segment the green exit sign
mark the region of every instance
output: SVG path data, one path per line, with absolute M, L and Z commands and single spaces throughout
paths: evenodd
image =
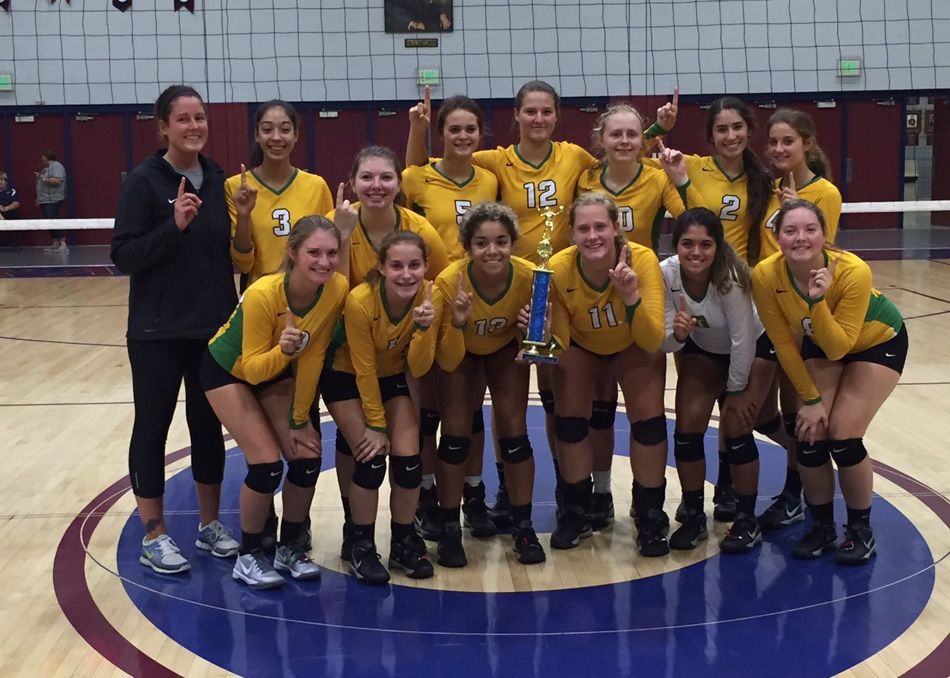
M 0 74 L 0 91 L 13 91 L 13 76 L 8 74 Z
M 839 60 L 839 73 L 840 77 L 856 77 L 860 76 L 861 66 L 860 60 L 843 60 Z
M 434 85 L 439 83 L 439 69 L 418 69 L 418 84 L 423 85 Z

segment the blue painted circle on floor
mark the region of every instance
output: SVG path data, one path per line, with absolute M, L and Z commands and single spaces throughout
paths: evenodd
M 421 672 L 459 677 L 521 674 L 526 676 L 591 675 L 629 676 L 766 675 L 777 677 L 831 676 L 870 657 L 900 636 L 925 608 L 934 587 L 933 559 L 927 543 L 913 524 L 891 504 L 875 495 L 873 519 L 880 552 L 868 567 L 837 568 L 830 557 L 804 563 L 787 557 L 793 543 L 806 531 L 805 523 L 767 537 L 764 546 L 748 557 L 715 556 L 679 570 L 628 582 L 577 589 L 524 593 L 461 593 L 394 585 L 377 589 L 360 586 L 352 578 L 324 569 L 321 583 L 289 582 L 281 592 L 255 592 L 231 580 L 232 561 L 212 558 L 193 546 L 198 511 L 190 469 L 167 480 L 165 500 L 167 526 L 192 564 L 191 573 L 177 577 L 160 576 L 138 563 L 141 524 L 136 513 L 127 520 L 118 545 L 118 567 L 130 599 L 153 624 L 188 650 L 236 674 L 256 676 L 317 675 L 401 676 Z M 536 451 L 535 520 L 539 534 L 554 529 L 553 470 L 544 439 L 542 408 L 529 407 L 529 428 Z M 229 451 L 222 501 L 223 520 L 239 534 L 238 494 L 246 469 L 242 454 Z M 782 488 L 785 454 L 780 447 L 759 442 L 762 455 L 759 510 Z M 706 439 L 708 460 L 716 459 L 714 430 Z M 323 424 L 324 438 L 332 448 L 334 425 Z M 484 474 L 489 496 L 495 491 L 494 473 Z M 625 435 L 618 435 L 618 453 L 626 453 Z M 323 470 L 333 467 L 333 454 L 328 449 Z M 668 495 L 666 509 L 672 513 L 677 499 Z M 837 499 L 836 515 L 844 516 L 844 503 Z M 617 433 L 624 432 L 627 423 L 618 417 Z M 339 534 L 313 536 L 338 541 Z M 711 483 L 717 464 L 708 463 Z

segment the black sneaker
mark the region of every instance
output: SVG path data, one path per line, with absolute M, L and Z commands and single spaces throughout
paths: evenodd
M 640 554 L 646 557 L 659 557 L 669 554 L 669 545 L 666 535 L 669 525 L 669 519 L 663 510 L 651 509 L 647 513 L 647 517 L 638 521 L 637 527 L 638 531 L 636 542 Z
M 845 538 L 838 548 L 836 556 L 836 563 L 840 565 L 865 565 L 876 552 L 876 544 L 872 529 L 869 525 L 845 525 Z
M 343 537 L 340 556 L 343 561 L 350 561 L 351 553 L 353 546 L 352 539 L 350 533 L 350 525 L 345 522 L 342 531 Z
M 546 561 L 546 555 L 530 522 L 524 521 L 520 526 L 512 528 L 513 546 L 514 550 L 517 554 L 518 561 L 523 564 L 537 564 Z
M 636 510 L 635 501 L 633 500 L 633 496 L 636 492 L 632 490 L 631 499 L 631 503 L 629 511 L 629 516 L 636 520 L 637 515 L 636 514 Z
M 277 536 L 279 520 L 272 506 L 271 511 L 268 516 L 261 534 L 261 548 L 265 554 L 272 556 L 276 554 L 277 544 Z
M 488 516 L 498 528 L 503 528 L 511 526 L 512 522 L 511 509 L 511 504 L 506 485 L 500 484 L 496 493 L 494 505 L 489 511 Z
M 674 515 L 674 519 L 679 523 L 685 523 L 688 517 L 685 503 L 682 499 L 678 505 Z
M 488 511 L 485 501 L 485 485 L 481 483 L 475 487 L 465 485 L 463 489 L 463 499 L 462 510 L 464 518 L 464 524 L 470 531 L 473 537 L 485 538 L 497 535 L 499 529 L 489 517 Z
M 444 524 L 441 536 L 438 543 L 438 564 L 445 567 L 454 568 L 460 568 L 467 565 L 467 559 L 462 542 L 462 538 L 461 525 L 457 522 Z
M 778 495 L 773 497 L 774 501 L 757 519 L 762 530 L 773 530 L 780 529 L 805 520 L 805 507 L 801 493 L 796 494 L 783 491 Z
M 381 563 L 374 543 L 367 539 L 361 539 L 353 544 L 349 560 L 349 572 L 362 584 L 373 586 L 384 585 L 390 581 L 390 574 Z
M 714 506 L 713 519 L 717 522 L 734 522 L 737 510 L 737 498 L 734 486 L 730 484 L 728 485 L 716 485 L 714 489 L 713 502 Z
M 750 553 L 756 545 L 762 542 L 762 532 L 755 517 L 751 515 L 738 514 L 733 524 L 726 533 L 720 544 L 720 551 L 725 554 L 743 554 Z
M 388 562 L 390 567 L 403 571 L 411 579 L 423 579 L 433 576 L 434 572 L 433 565 L 423 556 L 419 555 L 416 545 L 410 539 L 392 543 Z
M 582 538 L 591 537 L 593 530 L 589 519 L 583 512 L 570 512 L 564 514 L 551 536 L 551 547 L 557 549 L 572 549 L 576 547 Z
M 836 548 L 837 537 L 835 523 L 815 524 L 812 529 L 794 546 L 791 553 L 792 557 L 800 559 L 814 559 L 820 557 L 824 551 Z
M 700 541 L 708 538 L 707 523 L 707 517 L 705 513 L 701 512 L 695 512 L 687 510 L 685 518 L 680 527 L 670 536 L 668 544 L 670 549 L 681 550 L 690 550 L 696 547 Z
M 607 528 L 613 521 L 615 516 L 615 512 L 612 494 L 610 492 L 604 493 L 597 493 L 596 491 L 593 495 L 591 511 L 591 523 L 594 530 L 601 530 Z
M 294 543 L 289 545 L 295 550 L 304 553 L 306 553 L 312 550 L 312 534 L 311 519 L 309 515 L 304 520 L 302 529 Z
M 435 487 L 429 490 L 420 490 L 419 502 L 414 520 L 414 528 L 417 534 L 425 540 L 438 541 L 440 537 L 442 528 L 442 519 Z

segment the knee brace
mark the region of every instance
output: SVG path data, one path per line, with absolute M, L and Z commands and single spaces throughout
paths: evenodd
M 399 487 L 410 490 L 418 488 L 421 484 L 423 472 L 422 474 L 421 456 L 418 454 L 409 456 L 394 456 L 390 457 L 390 468 L 392 481 Z
M 381 486 L 385 477 L 386 469 L 386 461 L 384 456 L 378 456 L 368 461 L 356 463 L 352 478 L 352 482 L 358 486 L 368 490 L 376 490 Z
M 352 457 L 353 455 L 352 451 L 340 429 L 337 429 L 335 442 L 337 455 Z
M 513 464 L 526 461 L 533 456 L 533 451 L 528 435 L 524 435 L 508 438 L 502 438 L 498 441 L 501 448 L 501 455 L 503 462 Z
M 677 461 L 688 462 L 695 462 L 704 460 L 705 456 L 704 441 L 704 434 L 700 433 L 685 434 L 674 430 L 674 457 Z
M 666 418 L 664 414 L 644 421 L 638 421 L 633 423 L 631 432 L 633 440 L 642 445 L 648 446 L 663 443 L 667 440 L 667 435 Z
M 600 401 L 594 400 L 592 406 L 592 413 L 589 422 L 590 429 L 601 430 L 609 429 L 614 426 L 617 407 L 617 401 Z
M 439 411 L 422 408 L 420 411 L 420 436 L 435 436 L 437 432 L 440 422 L 440 416 Z
M 451 465 L 460 465 L 465 463 L 468 457 L 471 441 L 470 437 L 454 436 L 442 434 L 437 451 L 437 455 L 440 460 Z
M 839 469 L 850 467 L 856 465 L 865 459 L 868 455 L 862 438 L 851 438 L 842 440 L 836 439 L 828 441 L 830 453 Z
M 797 413 L 788 414 L 782 413 L 781 416 L 786 433 L 793 439 L 797 439 L 796 427 L 797 417 Z
M 539 396 L 542 402 L 542 406 L 545 412 L 552 415 L 555 413 L 554 408 L 554 394 L 552 390 L 539 390 Z
M 300 458 L 287 463 L 288 469 L 286 476 L 286 480 L 292 484 L 304 488 L 310 488 L 314 487 L 318 479 L 322 465 L 322 457 Z
M 752 434 L 745 435 L 733 438 L 729 437 L 725 438 L 725 442 L 727 450 L 727 456 L 730 463 L 737 466 L 751 463 L 759 459 L 759 455 L 756 443 Z
M 813 445 L 806 442 L 799 441 L 798 446 L 797 458 L 800 466 L 811 468 L 821 467 L 830 461 L 829 445 L 827 440 L 818 440 Z
M 473 436 L 477 434 L 482 433 L 485 429 L 484 415 L 483 411 L 480 407 L 478 410 L 473 411 L 471 433 Z
M 588 419 L 581 417 L 569 417 L 555 416 L 555 436 L 557 440 L 568 443 L 578 443 L 583 441 L 588 435 L 589 425 Z
M 782 427 L 783 423 L 781 415 L 777 414 L 774 418 L 754 428 L 754 430 L 759 433 L 768 437 L 770 437 Z
M 263 494 L 272 494 L 278 489 L 283 475 L 284 465 L 281 460 L 269 463 L 257 464 L 249 464 L 246 476 L 244 481 L 246 486 L 253 491 Z

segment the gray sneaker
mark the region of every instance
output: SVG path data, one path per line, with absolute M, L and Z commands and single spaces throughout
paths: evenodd
M 199 549 L 210 551 L 212 555 L 221 558 L 229 558 L 237 555 L 240 545 L 233 537 L 231 532 L 216 519 L 203 528 L 199 523 L 199 532 L 195 544 Z
M 273 567 L 262 550 L 258 549 L 250 553 L 242 554 L 237 557 L 232 573 L 232 578 L 237 581 L 244 581 L 251 589 L 262 590 L 282 587 L 286 581 Z
M 142 554 L 139 562 L 150 567 L 156 572 L 163 574 L 177 574 L 187 572 L 190 568 L 190 564 L 181 554 L 179 549 L 170 536 L 164 534 L 152 540 L 142 540 Z
M 280 545 L 277 550 L 274 562 L 275 569 L 280 571 L 289 573 L 295 580 L 318 580 L 321 576 L 321 572 L 318 566 L 313 562 L 305 551 L 286 545 Z

